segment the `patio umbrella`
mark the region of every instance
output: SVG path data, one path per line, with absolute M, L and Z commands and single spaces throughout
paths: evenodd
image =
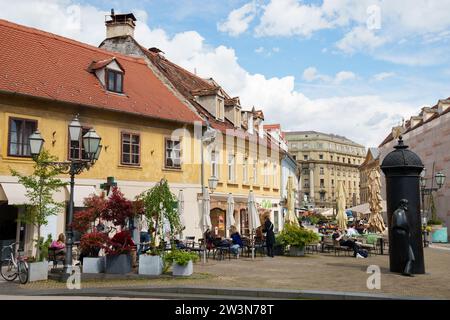
M 345 211 L 346 200 L 344 187 L 343 182 L 344 181 L 339 181 L 337 191 L 337 214 L 336 218 L 338 223 L 338 227 L 342 230 L 346 230 L 348 218 Z
M 180 224 L 183 226 L 185 226 L 184 213 L 184 197 L 183 190 L 181 190 L 179 191 L 178 200 L 178 213 L 180 221 Z M 181 233 L 180 236 L 182 236 Z
M 254 197 L 253 191 L 251 190 L 249 194 L 248 201 L 248 207 L 249 227 L 250 231 L 253 238 L 254 238 L 255 234 L 255 230 L 261 225 L 260 219 L 258 214 Z M 254 259 L 254 246 L 252 249 L 252 259 Z
M 381 182 L 380 175 L 377 169 L 373 169 L 369 174 L 369 197 L 370 215 L 368 223 L 369 223 L 369 229 L 374 230 L 378 232 L 383 233 L 386 229 L 381 213 L 383 209 L 382 203 L 381 192 Z
M 210 197 L 208 189 L 205 187 L 203 190 L 203 208 L 202 221 L 202 225 L 204 232 L 212 227 L 210 216 Z
M 231 193 L 229 193 L 227 201 L 227 207 L 226 226 L 227 230 L 228 230 L 233 226 L 235 225 L 234 212 L 234 203 L 235 205 L 234 199 Z
M 288 223 L 299 226 L 299 223 L 297 218 L 295 214 L 295 191 L 292 179 L 292 176 L 290 176 L 289 175 L 286 190 L 287 188 L 287 212 L 285 216 L 285 223 Z
M 210 196 L 207 188 L 205 186 L 203 189 L 203 198 L 202 202 L 203 206 L 202 219 L 203 234 L 205 234 L 206 230 L 211 229 L 212 226 L 210 216 Z M 203 261 L 203 263 L 206 263 L 206 239 L 204 239 Z

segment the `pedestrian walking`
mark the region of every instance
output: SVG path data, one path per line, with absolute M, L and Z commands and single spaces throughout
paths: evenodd
M 264 227 L 263 232 L 267 233 L 266 234 L 266 239 L 267 255 L 270 257 L 274 257 L 273 252 L 273 247 L 275 243 L 274 225 L 273 224 L 270 220 L 270 216 L 266 216 L 265 219 Z

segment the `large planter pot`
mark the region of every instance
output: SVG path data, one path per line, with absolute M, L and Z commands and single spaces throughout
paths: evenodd
M 189 276 L 193 274 L 193 262 L 191 261 L 190 260 L 186 266 L 182 266 L 174 262 L 172 266 L 172 272 L 173 276 Z
M 290 246 L 289 253 L 290 256 L 305 256 L 305 247 Z
M 112 255 L 106 256 L 106 273 L 113 274 L 126 274 L 132 271 L 131 257 L 130 254 L 122 254 L 120 255 Z
M 28 276 L 28 280 L 29 282 L 38 281 L 48 280 L 48 271 L 49 265 L 48 261 L 45 261 L 41 262 L 33 262 L 28 264 L 29 270 Z
M 83 264 L 82 273 L 105 273 L 106 259 L 103 255 L 103 257 L 87 257 L 83 258 Z
M 162 274 L 163 270 L 163 261 L 161 257 L 159 256 L 144 255 L 140 255 L 139 258 L 139 264 L 138 273 L 144 275 L 153 275 L 157 276 Z
M 273 251 L 275 256 L 282 256 L 284 255 L 285 247 L 281 245 L 275 245 Z

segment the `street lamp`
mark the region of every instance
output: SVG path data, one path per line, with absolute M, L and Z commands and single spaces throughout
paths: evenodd
M 66 248 L 65 271 L 67 273 L 72 273 L 72 257 L 73 235 L 72 225 L 74 206 L 74 196 L 75 176 L 85 170 L 89 170 L 92 165 L 98 160 L 102 149 L 100 136 L 96 133 L 94 129 L 90 129 L 82 138 L 83 147 L 87 154 L 87 159 L 70 159 L 69 161 L 59 162 L 47 162 L 46 165 L 57 167 L 61 168 L 62 172 L 70 175 L 70 191 L 69 210 L 66 225 Z M 30 152 L 34 160 L 37 159 L 42 150 L 45 141 L 38 130 L 29 136 L 30 148 Z M 71 142 L 79 141 L 81 136 L 82 128 L 77 115 L 76 115 L 69 125 L 69 138 Z
M 434 176 L 434 181 L 432 181 L 432 183 L 431 188 L 426 188 L 427 182 L 426 173 L 426 169 L 424 168 L 420 175 L 420 184 L 422 200 L 422 210 L 424 214 L 424 212 L 425 204 L 424 206 L 425 200 L 425 195 L 430 195 L 434 192 L 437 191 L 443 187 L 445 183 L 446 178 L 445 174 L 441 172 L 437 172 Z M 433 187 L 434 186 L 434 182 L 436 182 L 437 188 Z M 434 166 L 433 168 L 433 173 L 434 171 Z M 425 216 L 424 219 L 425 221 Z
M 214 193 L 214 191 L 217 187 L 218 183 L 218 179 L 214 176 L 213 176 L 208 179 L 208 184 L 209 188 L 211 191 L 211 193 Z

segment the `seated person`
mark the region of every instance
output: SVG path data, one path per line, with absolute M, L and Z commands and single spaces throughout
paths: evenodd
M 50 246 L 50 249 L 54 249 L 55 251 L 55 255 L 64 255 L 65 253 L 65 236 L 62 232 L 60 235 L 59 233 L 58 239 L 52 242 Z
M 355 225 L 350 225 L 352 226 L 348 229 L 347 230 L 347 237 L 355 237 L 359 235 L 359 232 L 356 230 Z
M 239 248 L 241 248 L 243 247 L 243 243 L 241 237 L 239 233 L 235 227 L 232 227 L 231 230 L 232 234 L 231 235 L 232 240 L 232 244 L 230 248 L 231 252 L 237 256 L 238 258 L 239 256 Z
M 345 235 L 338 229 L 336 229 L 332 236 L 332 239 L 339 242 L 340 246 L 345 246 L 350 248 L 354 251 L 354 255 L 352 256 L 356 257 L 360 248 L 355 241 L 349 239 L 345 240 L 344 237 Z
M 207 229 L 204 234 L 204 237 L 206 245 L 207 250 L 210 250 L 214 248 L 214 239 L 210 230 L 208 229 Z

